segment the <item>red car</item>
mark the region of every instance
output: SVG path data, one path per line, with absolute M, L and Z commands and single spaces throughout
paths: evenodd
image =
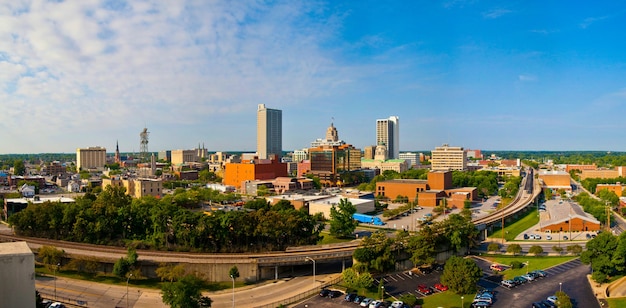
M 428 295 L 433 293 L 433 290 L 425 285 L 418 285 L 417 287 L 417 291 L 425 295 Z
M 442 292 L 443 292 L 448 290 L 448 287 L 440 283 L 436 283 L 434 286 L 434 288 Z

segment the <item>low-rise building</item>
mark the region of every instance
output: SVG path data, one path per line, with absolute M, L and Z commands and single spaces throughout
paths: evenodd
M 544 188 L 548 188 L 554 191 L 561 189 L 568 191 L 572 191 L 571 182 L 571 178 L 569 173 L 563 171 L 553 170 L 541 170 L 538 175 L 538 179 L 542 181 Z
M 7 220 L 9 216 L 18 212 L 26 208 L 30 204 L 40 204 L 48 202 L 72 203 L 76 201 L 72 198 L 60 197 L 44 197 L 36 196 L 32 198 L 14 198 L 4 199 L 4 219 Z
M 619 197 L 623 196 L 624 191 L 626 190 L 626 186 L 619 182 L 618 182 L 614 184 L 597 184 L 596 187 L 596 194 L 602 190 L 606 190 L 610 191 L 614 193 Z
M 591 215 L 583 211 L 582 206 L 566 200 L 547 200 L 545 204 L 546 211 L 540 212 L 540 230 L 543 231 L 549 230 L 552 232 L 568 232 L 591 231 L 596 231 L 600 230 L 600 222 Z
M 103 187 L 106 188 L 107 186 L 122 187 L 126 187 L 126 194 L 134 198 L 140 198 L 144 196 L 152 196 L 158 198 L 162 197 L 163 193 L 163 184 L 161 179 L 141 178 L 129 178 L 113 177 L 111 178 L 103 179 L 102 182 Z

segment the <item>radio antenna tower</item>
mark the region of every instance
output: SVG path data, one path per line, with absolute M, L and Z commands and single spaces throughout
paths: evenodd
M 140 134 L 140 158 L 142 162 L 143 162 L 147 161 L 149 156 L 148 149 L 148 143 L 149 133 L 145 127 L 144 127 L 143 131 Z

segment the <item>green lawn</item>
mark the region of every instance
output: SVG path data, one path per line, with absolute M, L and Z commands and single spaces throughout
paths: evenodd
M 514 222 L 506 224 L 504 229 L 505 233 L 504 237 L 508 241 L 514 240 L 516 236 L 526 231 L 526 230 L 539 223 L 538 212 L 536 208 L 532 210 L 528 211 L 522 216 L 518 217 Z M 494 239 L 501 239 L 502 235 L 501 228 L 496 226 L 489 235 L 490 238 Z
M 495 263 L 509 265 L 514 261 L 524 263 L 528 262 L 528 268 L 524 267 L 520 269 L 508 269 L 503 272 L 504 279 L 510 279 L 516 276 L 526 274 L 527 270 L 531 271 L 539 269 L 545 269 L 571 260 L 577 258 L 576 256 L 558 256 L 554 257 L 550 256 L 510 256 L 499 255 L 495 256 L 485 256 L 485 258 Z
M 449 291 L 438 293 L 423 298 L 424 302 L 422 305 L 423 308 L 435 308 L 439 307 L 454 308 L 461 308 L 461 295 L 458 295 Z M 463 307 L 469 307 L 473 300 L 476 294 L 474 293 L 472 294 L 467 294 L 463 296 Z
M 109 274 L 100 273 L 96 274 L 82 273 L 74 271 L 60 270 L 55 272 L 46 268 L 46 267 L 40 265 L 36 265 L 35 270 L 36 274 L 42 276 L 47 276 L 51 277 L 55 275 L 60 277 L 64 277 L 72 279 L 85 280 L 93 282 L 125 286 L 126 284 L 126 279 Z M 129 280 L 129 286 L 145 288 L 160 289 L 162 283 L 160 279 L 151 279 L 145 278 L 135 279 L 131 277 Z M 232 281 L 224 281 L 226 282 L 206 283 L 205 284 L 203 289 L 207 291 L 217 291 L 232 288 Z M 234 286 L 239 287 L 247 285 L 244 281 L 236 281 Z
M 318 242 L 317 244 L 319 245 L 330 244 L 348 242 L 349 242 L 355 239 L 353 238 L 338 238 L 334 236 L 330 235 L 331 234 L 327 231 L 323 231 L 319 234 L 323 236 L 323 239 Z
M 626 298 L 609 298 L 607 300 L 609 304 L 609 308 L 626 308 Z

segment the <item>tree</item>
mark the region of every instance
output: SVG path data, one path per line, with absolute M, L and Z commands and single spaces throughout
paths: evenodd
M 159 278 L 163 281 L 168 280 L 166 281 L 172 282 L 181 278 L 185 275 L 185 269 L 183 264 L 174 265 L 172 264 L 160 264 L 160 266 L 156 269 L 156 273 Z
M 350 202 L 346 198 L 342 198 L 339 203 L 337 207 L 333 206 L 331 207 L 330 214 L 331 221 L 330 222 L 330 234 L 335 236 L 342 237 L 348 237 L 352 235 L 358 224 L 353 218 L 353 214 L 356 213 L 356 207 Z
M 240 274 L 238 270 L 237 266 L 234 266 L 229 269 L 229 277 L 233 279 L 238 279 L 236 278 L 240 277 Z
M 500 249 L 500 244 L 493 242 L 488 245 L 487 250 L 490 252 L 498 252 Z
M 510 244 L 507 248 L 507 253 L 513 253 L 514 256 L 518 254 L 522 251 L 522 247 L 518 244 Z
M 113 271 L 114 274 L 119 277 L 125 277 L 133 269 L 137 262 L 138 256 L 135 249 L 130 246 L 127 250 L 127 256 L 121 258 L 114 264 Z
M 19 160 L 15 160 L 13 164 L 13 173 L 16 175 L 24 176 L 26 169 L 23 160 L 17 159 Z
M 294 210 L 295 208 L 292 203 L 288 200 L 284 199 L 282 199 L 279 201 L 271 207 L 271 210 L 276 211 L 283 211 Z
M 559 291 L 557 292 L 556 292 L 558 307 L 561 308 L 571 308 L 574 306 L 573 305 L 570 298 L 565 292 Z
M 482 271 L 474 261 L 470 259 L 460 258 L 462 257 L 452 256 L 447 261 L 440 279 L 441 279 L 442 284 L 449 286 L 450 290 L 458 294 L 467 294 L 476 292 L 476 286 L 479 280 L 482 276 Z
M 560 255 L 562 254 L 563 248 L 559 246 L 556 246 L 556 245 L 552 247 L 552 250 L 556 252 Z
M 38 256 L 43 264 L 44 263 L 47 267 L 53 266 L 57 266 L 61 261 L 65 253 L 64 251 L 52 246 L 42 246 L 38 252 Z
M 199 278 L 193 275 L 187 275 L 175 282 L 167 282 L 162 285 L 162 301 L 171 307 L 176 308 L 184 308 L 211 307 L 212 300 L 210 298 L 201 296 L 201 289 L 203 285 L 203 281 Z
M 532 254 L 535 254 L 536 256 L 542 254 L 544 252 L 542 247 L 538 245 L 534 245 L 530 247 L 528 252 Z

